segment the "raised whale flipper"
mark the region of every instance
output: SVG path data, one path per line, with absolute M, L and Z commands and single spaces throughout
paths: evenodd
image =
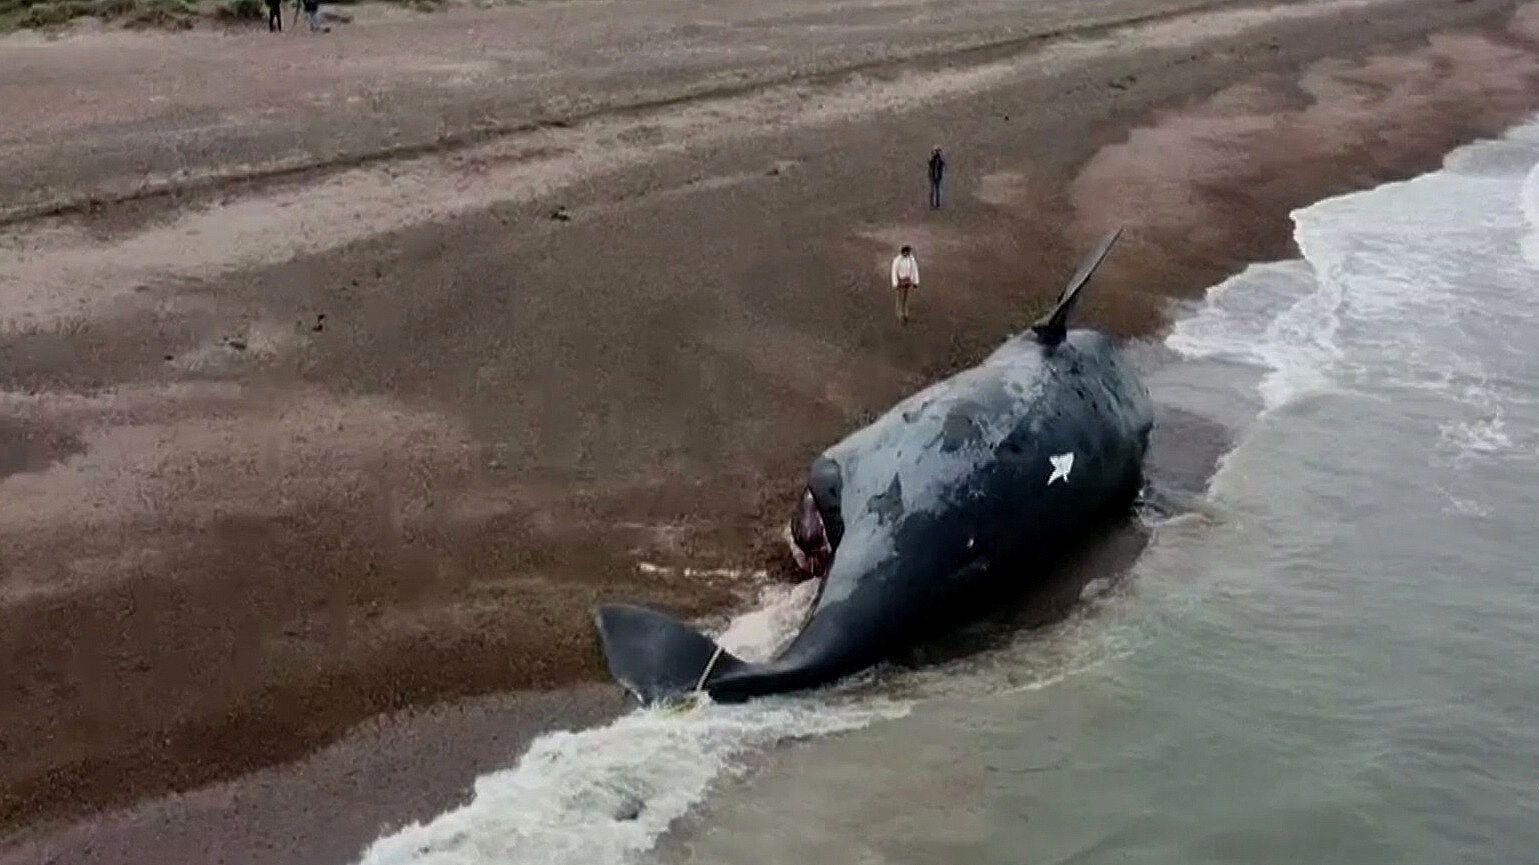
M 710 639 L 689 625 L 662 613 L 634 605 L 610 604 L 597 608 L 595 619 L 603 650 L 612 676 L 646 705 L 691 694 L 706 682 L 708 668 L 711 678 L 748 666 L 744 662 L 721 649 Z
M 1081 290 L 1088 282 L 1122 232 L 1120 227 L 1105 236 L 1095 249 L 1084 260 L 1061 294 L 1054 309 L 1031 327 L 1042 345 L 1053 346 L 1059 344 L 1066 336 L 1068 319 L 1079 298 Z

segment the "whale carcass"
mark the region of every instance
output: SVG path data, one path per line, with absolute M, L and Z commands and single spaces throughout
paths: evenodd
M 776 658 L 761 664 L 736 659 L 690 625 L 660 612 L 627 604 L 601 605 L 595 615 L 610 673 L 645 703 L 704 691 L 719 702 L 814 687 L 876 664 L 986 601 L 1033 579 L 1099 518 L 1129 506 L 1139 490 L 1153 415 L 1148 392 L 1109 335 L 1066 327 L 1084 287 L 1119 236 L 1113 232 L 1083 262 L 1050 313 L 1027 331 L 1010 338 L 984 361 L 910 397 L 814 459 L 791 529 L 798 545 L 825 578 L 819 596 L 801 631 Z

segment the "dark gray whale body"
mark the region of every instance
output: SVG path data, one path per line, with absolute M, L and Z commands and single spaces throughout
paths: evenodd
M 1096 519 L 1130 504 L 1142 482 L 1142 464 L 1153 420 L 1148 393 L 1105 334 L 1065 328 L 1081 290 L 1118 236 L 1112 233 L 1083 264 L 1053 312 L 1030 331 L 1010 338 L 984 362 L 913 395 L 814 460 L 807 483 L 833 552 L 823 589 L 802 631 L 777 658 L 762 664 L 746 663 L 726 653 L 692 627 L 658 612 L 627 605 L 607 605 L 597 610 L 597 626 L 612 675 L 646 703 L 704 691 L 721 701 L 819 686 L 877 663 L 994 597 L 1033 579 Z

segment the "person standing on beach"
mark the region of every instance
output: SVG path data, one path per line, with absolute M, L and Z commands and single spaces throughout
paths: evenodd
M 928 175 L 930 186 L 930 205 L 932 209 L 939 209 L 942 205 L 942 183 L 946 164 L 940 146 L 935 146 L 928 162 Z
M 919 271 L 911 246 L 904 245 L 897 256 L 893 259 L 891 267 L 891 282 L 896 295 L 896 311 L 900 323 L 905 325 L 909 322 L 908 306 L 910 291 L 919 286 Z
M 322 32 L 318 17 L 319 4 L 319 0 L 302 0 L 302 7 L 311 32 Z
M 268 13 L 268 24 L 270 32 L 282 32 L 282 0 L 266 0 L 266 5 Z

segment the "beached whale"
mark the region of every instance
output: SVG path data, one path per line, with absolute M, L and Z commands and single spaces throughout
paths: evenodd
M 775 659 L 752 664 L 731 656 L 694 628 L 665 614 L 633 605 L 604 605 L 595 613 L 598 630 L 612 676 L 645 703 L 706 691 L 715 700 L 733 700 L 818 686 L 878 663 L 965 614 L 1035 578 L 1098 518 L 1129 506 L 1142 484 L 1142 465 L 1153 420 L 1148 392 L 1106 334 L 1066 328 L 1080 293 L 1119 235 L 1113 232 L 1084 261 L 1051 312 L 1028 331 L 1009 339 L 982 363 L 913 395 L 815 459 L 791 530 L 811 562 L 828 568 L 820 594 L 802 630 Z

